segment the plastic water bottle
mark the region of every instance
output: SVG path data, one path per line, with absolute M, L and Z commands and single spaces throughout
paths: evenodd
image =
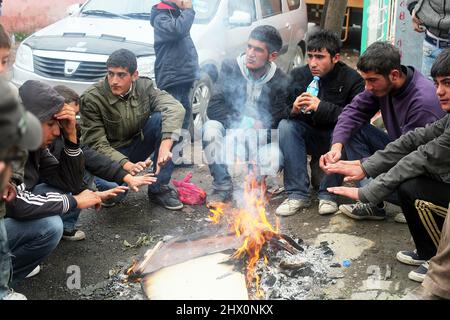
M 310 93 L 312 96 L 316 96 L 317 98 L 319 91 L 319 82 L 320 78 L 318 76 L 314 76 L 312 81 L 308 86 L 306 92 Z M 306 106 L 304 106 L 301 110 L 302 113 L 308 114 L 312 113 L 312 110 L 305 112 Z

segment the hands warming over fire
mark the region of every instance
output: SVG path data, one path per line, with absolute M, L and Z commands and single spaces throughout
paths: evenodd
M 149 185 L 154 183 L 158 180 L 157 179 L 152 172 L 147 174 L 141 175 L 132 176 L 134 175 L 128 174 L 126 175 L 123 180 L 127 184 L 130 189 L 136 192 L 140 191 L 139 190 L 139 187 L 145 185 Z
M 358 181 L 361 180 L 365 177 L 365 173 L 362 168 L 360 160 L 350 161 L 342 161 L 342 160 L 335 163 L 331 163 L 325 164 L 321 167 L 323 171 L 327 174 L 333 174 L 335 173 L 345 175 L 344 182 Z
M 359 199 L 358 188 L 354 187 L 331 187 L 326 189 L 331 193 L 347 197 L 354 200 L 358 201 Z
M 329 162 L 327 163 L 324 159 L 322 162 L 323 155 L 320 162 L 320 166 L 326 174 L 333 174 L 335 173 L 345 175 L 344 182 L 358 181 L 361 180 L 365 177 L 365 173 L 362 168 L 360 160 L 352 161 L 338 161 L 334 163 Z M 359 200 L 358 188 L 350 187 L 332 187 L 326 189 L 331 193 L 332 193 L 350 198 L 354 200 Z
M 100 191 L 95 192 L 87 189 L 83 191 L 77 195 L 73 195 L 77 203 L 77 208 L 81 209 L 85 209 L 94 206 L 98 211 L 101 207 L 101 203 L 120 194 L 125 192 L 129 188 L 125 186 L 119 186 L 112 189 L 100 192 Z
M 145 170 L 146 168 L 151 166 L 152 165 L 152 161 L 149 159 L 144 160 L 146 161 L 142 161 L 135 163 L 134 163 L 130 161 L 126 162 L 123 166 L 124 170 L 128 171 L 132 176 L 134 176 Z
M 331 147 L 330 151 L 320 157 L 319 161 L 319 165 L 320 167 L 325 173 L 329 174 L 331 173 L 327 173 L 326 166 L 330 164 L 335 163 L 340 160 L 340 159 L 342 155 L 342 151 L 343 145 L 340 143 L 336 143 L 331 146 Z
M 162 166 L 165 166 L 172 158 L 171 147 L 172 149 L 173 141 L 170 139 L 165 139 L 161 141 L 161 144 L 159 150 L 157 162 L 155 175 L 158 175 Z

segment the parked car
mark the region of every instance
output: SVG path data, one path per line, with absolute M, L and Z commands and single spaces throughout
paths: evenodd
M 18 49 L 13 67 L 13 83 L 19 86 L 28 79 L 36 79 L 53 85 L 64 84 L 81 93 L 90 85 L 106 75 L 106 60 L 113 51 L 120 48 L 128 48 L 137 55 L 139 74 L 154 78 L 153 67 L 155 58 L 153 46 L 153 31 L 149 21 L 151 7 L 160 1 L 156 0 L 133 0 L 121 1 L 99 0 L 88 0 L 83 4 L 71 6 L 69 16 L 33 34 L 23 41 Z M 221 63 L 225 58 L 234 57 L 245 50 L 249 32 L 258 25 L 267 24 L 272 25 L 278 29 L 284 39 L 280 57 L 275 62 L 286 71 L 303 63 L 305 34 L 307 30 L 307 21 L 306 6 L 303 0 L 195 0 L 196 19 L 191 31 L 191 36 L 197 48 L 201 70 L 201 79 L 196 82 L 192 91 L 193 111 L 193 122 L 198 129 L 206 118 L 206 109 L 210 96 L 212 85 L 217 78 Z

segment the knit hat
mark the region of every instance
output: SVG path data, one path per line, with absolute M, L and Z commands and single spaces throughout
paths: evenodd
M 55 90 L 47 84 L 36 80 L 27 80 L 19 89 L 19 94 L 22 100 L 25 109 L 31 112 L 42 122 L 48 121 L 53 118 L 53 116 L 61 110 L 64 104 L 64 98 Z
M 38 149 L 42 142 L 42 131 L 41 124 L 35 116 L 29 112 L 25 111 L 17 96 L 17 92 L 14 92 L 10 83 L 5 80 L 0 78 L 0 138 L 0 150 L 6 149 L 14 145 L 20 146 L 32 151 Z

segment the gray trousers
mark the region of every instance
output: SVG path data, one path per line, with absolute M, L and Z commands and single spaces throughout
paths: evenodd
M 450 216 L 450 205 L 441 233 L 441 237 L 436 255 L 429 261 L 429 268 L 422 285 L 424 287 L 433 294 L 446 299 L 450 299 Z

